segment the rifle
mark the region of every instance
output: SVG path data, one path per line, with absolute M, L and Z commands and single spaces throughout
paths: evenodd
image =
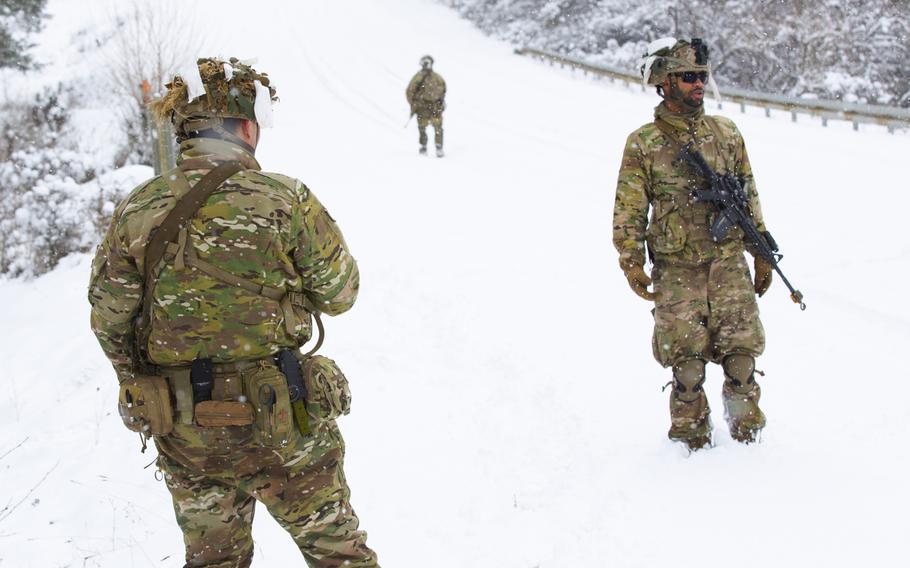
M 802 310 L 806 309 L 802 293 L 794 288 L 780 269 L 779 262 L 783 257 L 776 242 L 768 231 L 759 231 L 748 211 L 748 198 L 739 180 L 729 172 L 721 176 L 712 170 L 701 153 L 693 148 L 693 143 L 691 142 L 682 147 L 678 155 L 679 159 L 687 164 L 708 182 L 709 189 L 698 189 L 693 192 L 693 196 L 697 202 L 711 202 L 719 207 L 719 214 L 710 228 L 711 237 L 716 242 L 723 240 L 731 228 L 738 226 L 742 229 L 747 243 L 751 244 L 758 255 L 768 262 L 779 275 L 791 293 L 790 297 Z

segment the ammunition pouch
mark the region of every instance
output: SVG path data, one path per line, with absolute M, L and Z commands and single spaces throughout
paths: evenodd
M 252 407 L 252 419 L 255 441 L 261 446 L 273 448 L 286 446 L 291 436 L 291 432 L 294 427 L 294 422 L 286 377 L 274 365 L 266 365 L 251 374 L 244 376 L 244 390 Z
M 170 434 L 175 426 L 173 420 L 174 412 L 167 381 L 163 376 L 145 375 L 139 375 L 121 382 L 118 400 L 118 410 L 125 426 L 132 431 L 150 435 L 160 436 Z
M 351 394 L 348 382 L 346 378 L 335 361 L 320 355 L 313 355 L 309 356 L 300 354 L 307 397 L 306 403 L 308 414 L 317 421 L 328 421 L 349 413 L 351 405 Z

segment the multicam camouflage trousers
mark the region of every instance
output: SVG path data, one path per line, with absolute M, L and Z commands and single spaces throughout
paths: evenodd
M 311 568 L 378 568 L 376 555 L 366 544 L 366 533 L 358 529 L 359 521 L 349 502 L 350 493 L 343 471 L 344 442 L 334 420 L 313 425 L 315 432 L 305 438 L 295 431 L 287 447 L 273 450 L 251 444 L 252 427 L 203 428 L 177 424 L 174 434 L 155 440 L 159 451 L 158 464 L 172 495 L 177 521 L 184 534 L 186 549 L 186 568 L 248 568 L 252 562 L 253 548 L 251 529 L 256 501 L 262 502 L 269 512 L 292 537 Z
M 736 352 L 749 354 L 756 357 L 764 351 L 765 339 L 749 271 L 744 255 L 740 254 L 697 266 L 685 266 L 660 262 L 655 264 L 652 273 L 656 298 L 653 346 L 654 356 L 662 366 L 669 367 L 684 359 L 697 358 L 720 363 L 725 355 Z
M 443 147 L 443 138 L 442 113 L 433 113 L 431 114 L 418 114 L 417 119 L 419 134 L 419 142 L 421 147 L 427 146 L 428 136 L 426 130 L 428 125 L 432 125 L 435 133 L 435 143 L 436 147 Z

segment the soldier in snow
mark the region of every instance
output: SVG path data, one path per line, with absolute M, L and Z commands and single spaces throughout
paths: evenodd
M 754 277 L 752 281 L 743 252 L 751 247 L 744 242 L 742 229 L 734 226 L 721 241 L 714 241 L 709 231 L 718 212 L 714 204 L 693 199 L 693 192 L 703 181 L 677 159 L 684 144 L 700 151 L 716 173 L 732 173 L 743 184 L 752 220 L 760 231 L 765 231 L 760 204 L 743 139 L 735 124 L 727 118 L 705 115 L 703 101 L 705 84 L 709 82 L 708 46 L 697 38 L 687 41 L 667 38 L 651 43 L 641 69 L 645 83 L 654 86 L 664 101 L 655 108 L 655 119 L 632 133 L 627 139 L 615 196 L 613 243 L 620 254 L 619 263 L 633 291 L 654 305 L 653 355 L 662 366 L 672 368 L 669 437 L 696 450 L 711 443 L 710 411 L 704 389 L 706 362 L 721 364 L 724 373 L 723 396 L 725 414 L 733 439 L 746 443 L 754 442 L 767 421 L 759 406 L 760 388 L 755 379 L 755 358 L 763 352 L 765 339 L 755 297 L 763 295 L 771 284 L 772 266 L 754 252 Z M 644 270 L 647 253 L 653 262 L 650 278 Z M 648 290 L 653 278 L 654 292 Z
M 334 418 L 349 411 L 347 381 L 332 360 L 297 349 L 311 339 L 313 319 L 322 327 L 318 314 L 337 315 L 351 308 L 358 293 L 359 271 L 333 218 L 306 186 L 296 179 L 262 171 L 254 155 L 262 125 L 271 120 L 271 104 L 277 94 L 266 75 L 235 59 L 225 60 L 199 59 L 198 70 L 173 78 L 164 97 L 152 104 L 157 117 L 172 120 L 181 150 L 177 168 L 142 183 L 119 205 L 94 259 L 89 291 L 91 325 L 120 382 L 119 410 L 127 427 L 153 439 L 159 454 L 157 463 L 171 492 L 177 521 L 185 536 L 186 567 L 249 567 L 253 557 L 251 525 L 258 500 L 292 536 L 310 567 L 326 568 L 379 566 L 351 506 L 343 469 L 344 443 Z
M 430 55 L 425 55 L 420 60 L 421 70 L 414 75 L 406 90 L 406 98 L 411 110 L 411 117 L 416 114 L 419 132 L 420 155 L 425 155 L 427 151 L 427 144 L 428 138 L 426 129 L 429 124 L 433 126 L 435 134 L 436 155 L 443 158 L 443 135 L 442 116 L 445 106 L 446 84 L 442 77 L 432 69 L 434 61 Z

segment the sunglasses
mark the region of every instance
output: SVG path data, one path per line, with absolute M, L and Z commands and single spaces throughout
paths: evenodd
M 709 76 L 708 72 L 704 71 L 699 72 L 691 71 L 686 71 L 675 75 L 680 78 L 683 83 L 692 84 L 696 82 L 696 80 L 701 81 L 704 85 L 707 81 Z

